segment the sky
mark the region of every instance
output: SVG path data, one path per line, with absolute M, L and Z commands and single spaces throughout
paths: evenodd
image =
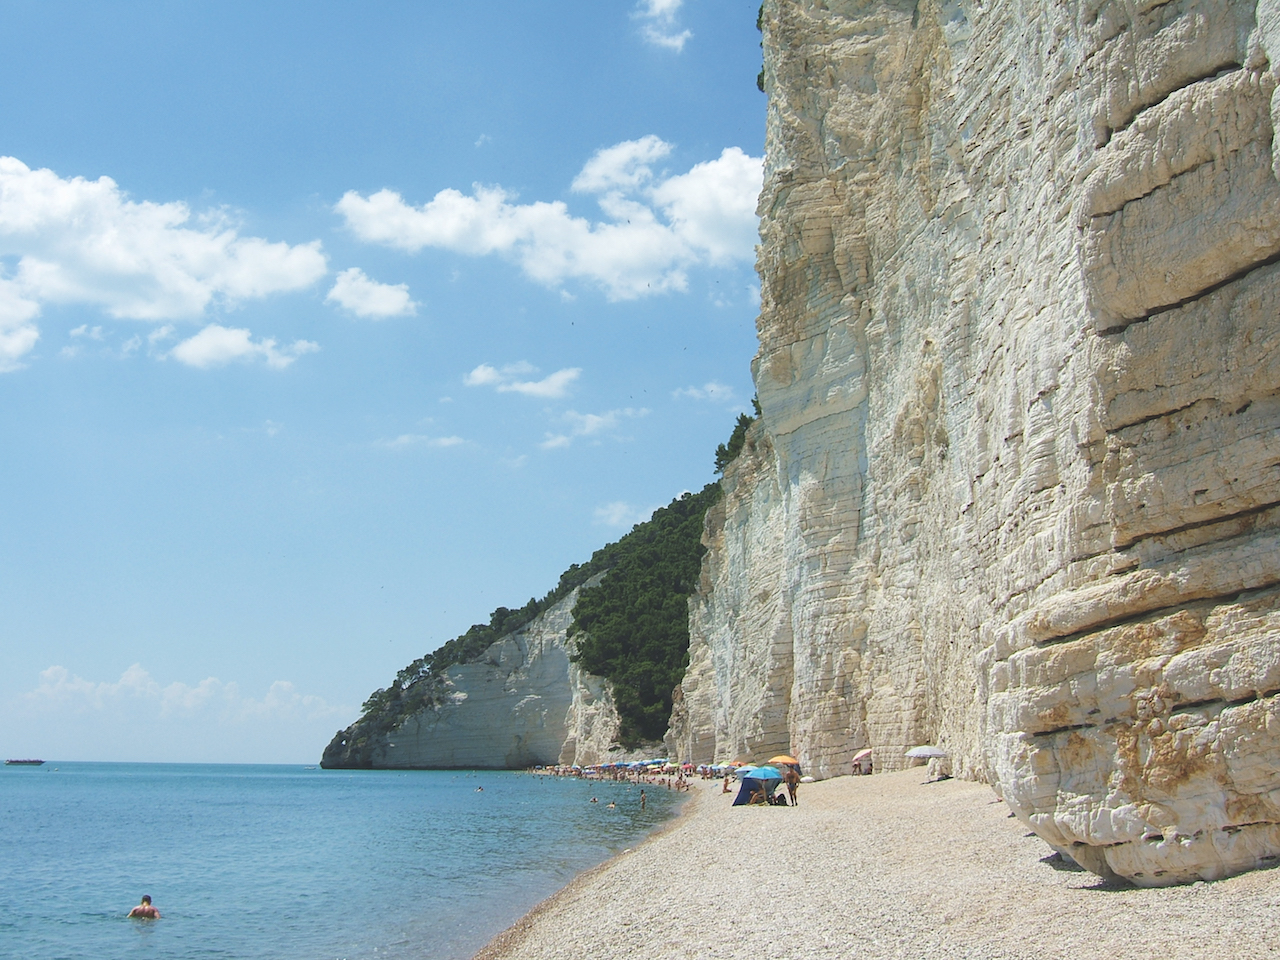
M 713 480 L 714 450 L 749 404 L 759 286 L 753 269 L 765 121 L 755 0 L 680 0 L 445 3 L 186 2 L 40 3 L 0 0 L 0 87 L 0 440 L 0 754 L 56 760 L 315 763 L 334 732 L 357 719 L 362 701 L 408 663 L 506 606 L 546 594 L 563 572 L 676 496 Z

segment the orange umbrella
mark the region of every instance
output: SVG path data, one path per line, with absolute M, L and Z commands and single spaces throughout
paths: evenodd
M 768 761 L 771 764 L 781 763 L 791 765 L 798 765 L 799 761 L 793 757 L 788 755 L 779 755 L 772 758 Z

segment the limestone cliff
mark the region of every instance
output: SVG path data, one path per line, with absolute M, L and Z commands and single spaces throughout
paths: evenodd
M 565 638 L 579 593 L 577 588 L 521 628 L 496 641 L 475 660 L 447 668 L 440 680 L 433 704 L 404 718 L 395 729 L 374 735 L 370 743 L 362 745 L 358 764 L 352 760 L 352 742 L 361 735 L 357 725 L 338 735 L 325 753 L 324 764 L 329 767 L 358 765 L 382 768 L 519 768 L 537 764 L 587 764 L 631 757 L 615 745 L 619 722 L 607 681 L 584 672 L 572 661 L 574 642 Z M 600 582 L 600 574 L 583 585 L 588 588 Z
M 1091 869 L 1151 885 L 1214 877 L 1272 862 L 1280 855 L 1280 305 L 1280 194 L 1272 148 L 1280 60 L 1280 3 L 1233 0 L 987 0 L 766 0 L 763 11 L 768 124 L 759 263 L 763 300 L 754 370 L 763 416 L 725 480 L 726 497 L 707 517 L 703 582 L 691 605 L 691 661 L 668 741 L 686 759 L 725 759 L 788 746 L 819 775 L 844 772 L 854 751 L 870 745 L 880 770 L 902 766 L 907 747 L 933 741 L 950 749 L 957 774 L 988 779 L 1035 832 Z

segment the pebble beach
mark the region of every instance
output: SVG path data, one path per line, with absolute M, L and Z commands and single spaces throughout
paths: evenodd
M 645 842 L 579 877 L 485 947 L 475 960 L 549 960 L 642 955 L 648 960 L 663 958 L 1012 958 L 1073 958 L 1256 958 L 1280 951 L 1280 870 L 1263 870 L 1216 882 L 1157 890 L 1112 885 L 1063 861 L 1013 817 L 987 785 L 951 780 L 927 782 L 924 768 L 867 777 L 843 777 L 802 786 L 797 807 L 734 807 L 718 781 L 697 781 L 680 817 Z

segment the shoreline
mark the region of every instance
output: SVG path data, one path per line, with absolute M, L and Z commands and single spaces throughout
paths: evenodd
M 924 767 L 869 777 L 842 777 L 802 786 L 797 808 L 731 807 L 719 781 L 695 781 L 681 812 L 634 847 L 579 875 L 485 945 L 472 960 L 542 960 L 615 956 L 620 951 L 642 948 L 648 958 L 735 958 L 749 949 L 770 957 L 948 958 L 1121 960 L 1162 955 L 1223 960 L 1258 956 L 1280 928 L 1280 869 L 1256 871 L 1220 881 L 1157 890 L 1111 884 L 1064 861 L 1017 820 L 986 785 L 954 780 L 924 783 Z
M 588 887 L 594 878 L 639 849 L 680 828 L 693 814 L 698 805 L 704 802 L 703 792 L 694 787 L 681 805 L 677 814 L 658 826 L 633 847 L 622 850 L 608 859 L 574 876 L 567 884 L 538 903 L 516 922 L 495 936 L 478 952 L 473 956 L 472 960 L 502 960 L 512 954 L 532 931 L 540 917 L 552 912 L 581 889 Z

